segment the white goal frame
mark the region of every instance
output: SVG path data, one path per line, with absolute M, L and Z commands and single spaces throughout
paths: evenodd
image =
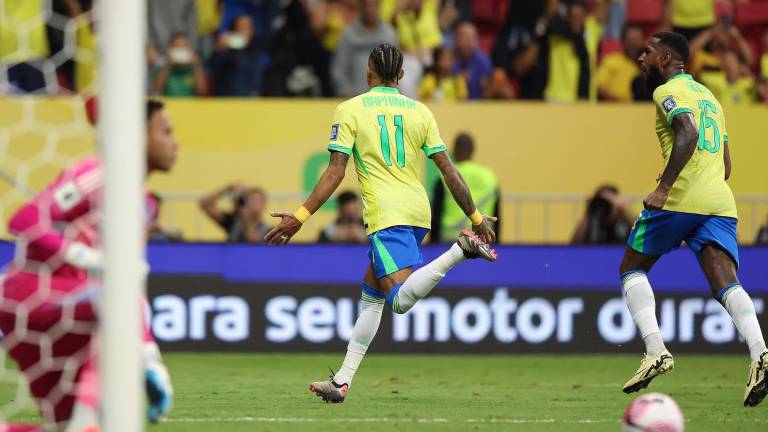
M 105 261 L 103 293 L 100 310 L 100 346 L 98 359 L 101 379 L 101 422 L 103 431 L 138 432 L 144 429 L 144 418 L 141 363 L 141 312 L 145 278 L 143 273 L 145 200 L 143 193 L 146 170 L 145 96 L 146 68 L 145 42 L 146 36 L 146 0 L 103 0 L 98 5 L 99 21 L 100 67 L 98 142 L 103 155 L 104 169 L 103 223 L 101 229 Z

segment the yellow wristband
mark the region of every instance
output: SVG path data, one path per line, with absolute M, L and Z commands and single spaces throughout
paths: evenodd
M 473 225 L 478 225 L 482 223 L 483 221 L 483 217 L 481 213 L 476 209 L 469 217 Z
M 311 213 L 303 206 L 296 210 L 293 214 L 293 216 L 303 224 L 306 220 L 308 220 L 311 215 Z

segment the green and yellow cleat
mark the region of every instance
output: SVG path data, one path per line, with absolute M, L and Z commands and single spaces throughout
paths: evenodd
M 744 398 L 744 406 L 755 407 L 768 395 L 768 350 L 762 351 L 762 353 L 758 361 L 754 361 L 751 363 L 749 375 Z
M 629 394 L 640 390 L 647 387 L 654 378 L 671 370 L 674 368 L 674 360 L 672 355 L 666 349 L 654 356 L 645 355 L 640 366 L 633 376 L 625 384 L 623 388 L 623 392 Z

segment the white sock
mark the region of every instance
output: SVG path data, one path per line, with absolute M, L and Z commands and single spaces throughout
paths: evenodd
M 351 387 L 352 380 L 369 346 L 376 334 L 380 323 L 385 301 L 383 294 L 364 284 L 362 296 L 362 308 L 360 316 L 358 318 L 352 331 L 345 358 L 340 369 L 333 377 L 333 381 L 338 384 L 347 384 Z
M 646 355 L 656 355 L 665 349 L 655 312 L 655 300 L 653 292 L 645 273 L 640 271 L 626 272 L 622 277 L 622 286 L 625 296 L 626 303 L 634 321 L 638 327 L 646 347 Z
M 433 261 L 412 273 L 401 286 L 393 288 L 386 300 L 391 304 L 393 310 L 397 313 L 405 313 L 412 308 L 414 304 L 424 297 L 444 278 L 446 273 L 452 268 L 467 259 L 458 244 L 454 244 L 451 248 Z
M 466 260 L 464 253 L 461 248 L 456 242 L 447 251 L 428 264 L 433 270 L 435 272 L 443 277 L 450 269 Z
M 752 300 L 740 284 L 735 284 L 721 290 L 718 295 L 718 299 L 724 306 L 730 315 L 739 333 L 745 340 L 749 348 L 751 359 L 754 361 L 758 361 L 762 352 L 766 349 L 766 347 L 754 307 Z

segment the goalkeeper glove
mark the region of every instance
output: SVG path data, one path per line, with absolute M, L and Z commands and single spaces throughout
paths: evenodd
M 147 415 L 150 422 L 154 423 L 158 422 L 167 416 L 171 409 L 173 400 L 173 390 L 168 371 L 162 361 L 158 347 L 154 342 L 144 343 L 144 356 L 145 378 L 148 403 Z

